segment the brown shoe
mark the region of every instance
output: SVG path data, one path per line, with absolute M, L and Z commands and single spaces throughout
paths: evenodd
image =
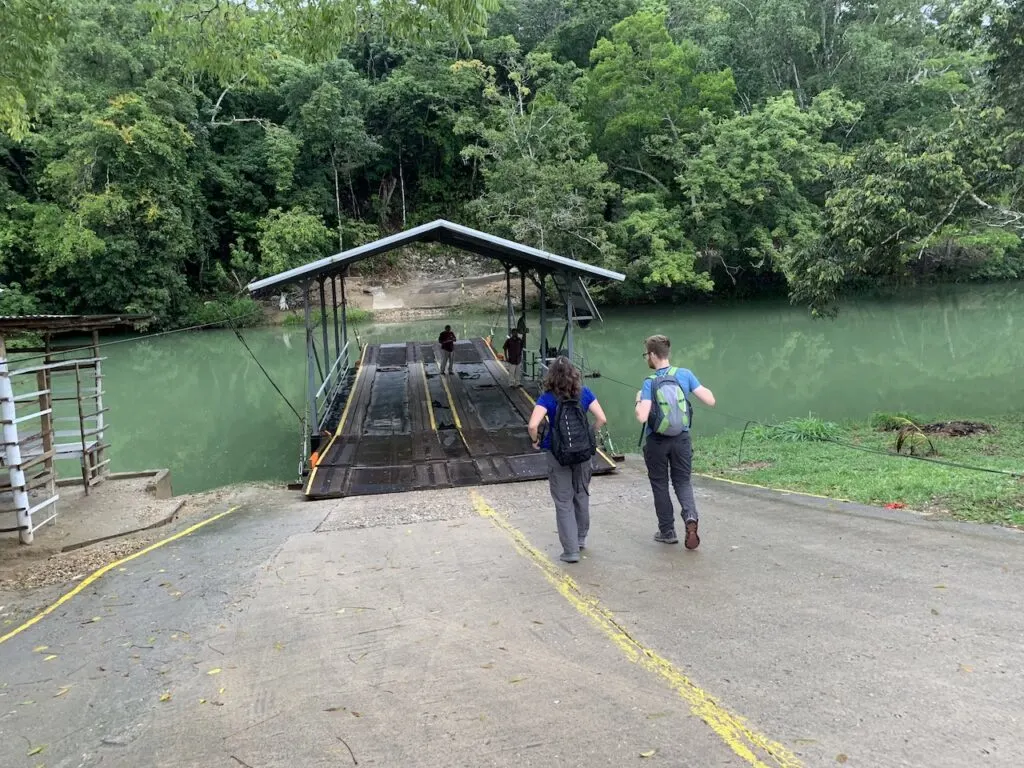
M 695 519 L 686 523 L 686 530 L 684 544 L 687 550 L 693 550 L 699 547 L 700 543 L 700 538 L 698 534 L 698 523 Z

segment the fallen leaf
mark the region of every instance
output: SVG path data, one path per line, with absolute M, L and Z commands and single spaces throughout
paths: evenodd
M 275 642 L 274 647 L 275 651 L 282 651 L 284 650 L 286 646 L 282 643 L 278 641 L 279 642 Z
M 48 650 L 48 646 L 44 645 L 41 645 L 34 648 L 33 647 L 33 652 L 38 653 Z
M 932 608 L 931 610 L 931 614 L 937 616 L 939 615 L 939 611 L 936 609 Z
M 540 625 L 543 625 L 544 623 L 543 621 L 537 620 L 532 620 L 532 623 Z
M 226 688 L 223 687 L 218 690 L 219 695 L 223 695 L 226 691 Z
M 973 667 L 962 664 L 960 664 L 959 667 L 961 672 L 969 673 L 973 672 Z
M 159 700 L 161 702 L 167 702 L 171 700 L 172 694 L 168 691 L 160 695 Z
M 848 762 L 848 757 L 845 753 L 841 753 L 837 755 L 836 760 L 837 762 L 842 764 Z
M 656 750 L 646 750 L 648 751 L 641 752 L 640 755 L 641 758 L 651 758 L 656 754 Z
M 362 713 L 353 710 L 351 713 L 354 717 L 362 717 Z
M 486 669 L 491 669 L 495 666 L 493 662 L 490 662 L 485 664 L 481 665 L 481 668 Z
M 72 686 L 62 686 L 55 695 L 54 698 L 62 697 L 67 694 L 70 690 Z
M 514 677 L 509 680 L 510 685 L 511 684 L 516 684 L 521 682 L 525 679 L 522 677 Z
M 934 586 L 934 589 L 946 589 L 946 585 L 942 584 L 940 584 Z
M 103 617 L 97 616 L 93 617 L 89 622 L 86 623 L 96 623 L 101 621 Z
M 30 757 L 40 754 L 44 751 L 46 747 L 45 745 L 41 745 L 33 748 L 26 754 Z
M 208 702 L 207 701 L 205 698 L 200 698 L 199 701 L 200 704 L 204 704 Z
M 216 675 L 221 673 L 221 668 L 215 668 L 208 671 L 206 675 Z
M 55 654 L 51 654 L 45 657 L 44 656 L 44 661 L 51 661 L 59 657 Z
M 346 711 L 347 707 L 334 706 L 327 708 L 323 711 L 327 712 L 331 712 Z

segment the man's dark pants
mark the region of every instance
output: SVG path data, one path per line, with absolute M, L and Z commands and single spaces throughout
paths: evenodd
M 644 457 L 653 494 L 660 532 L 666 534 L 674 532 L 674 509 L 670 491 L 670 482 L 682 507 L 683 522 L 696 521 L 698 516 L 691 480 L 692 447 L 690 433 L 684 432 L 676 437 L 666 437 L 652 434 L 647 437 L 644 447 Z

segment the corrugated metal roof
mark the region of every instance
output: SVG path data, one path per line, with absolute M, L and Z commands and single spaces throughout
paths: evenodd
M 127 325 L 135 325 L 151 319 L 151 315 L 134 314 L 73 315 L 37 314 L 36 315 L 0 316 L 0 334 L 28 332 L 55 333 L 98 330 Z
M 578 276 L 605 280 L 624 281 L 625 275 L 527 246 L 444 220 L 440 219 L 307 264 L 248 284 L 248 290 L 253 294 L 264 294 L 287 285 L 336 274 L 352 263 L 417 242 L 440 242 L 457 248 L 519 267 L 536 267 L 551 272 L 566 272 Z

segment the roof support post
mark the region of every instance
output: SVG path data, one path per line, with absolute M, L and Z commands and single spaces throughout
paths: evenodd
M 330 376 L 333 368 L 333 362 L 330 356 L 330 349 L 328 331 L 328 316 L 326 305 L 325 278 L 321 277 L 319 286 L 321 319 L 323 362 L 324 369 L 322 373 L 322 378 L 326 378 Z
M 341 348 L 339 321 L 338 316 L 337 286 L 336 281 L 336 276 L 332 275 L 330 278 L 331 282 L 332 294 L 333 322 L 335 341 L 335 349 L 336 353 L 335 358 L 340 358 L 342 347 Z
M 540 329 L 539 333 L 540 349 L 540 357 L 542 365 L 542 370 L 546 365 L 546 348 L 547 344 L 546 321 L 546 274 L 542 272 L 538 271 L 538 277 L 540 308 Z
M 348 272 L 347 267 L 341 275 L 341 280 L 342 314 L 341 318 L 342 328 L 342 339 L 344 346 L 348 346 L 349 341 L 347 331 L 347 302 L 345 286 L 345 279 Z
M 311 283 L 306 281 L 303 285 L 304 309 L 304 315 L 306 338 L 307 392 L 306 392 L 309 423 L 308 432 L 311 440 L 317 430 L 316 385 L 316 367 L 313 330 L 311 314 Z M 308 450 L 312 446 L 307 446 Z
M 573 305 L 570 290 L 567 288 L 565 299 L 566 299 L 566 323 L 567 355 L 570 361 L 574 360 Z M 572 277 L 571 273 L 565 273 L 564 277 L 566 286 L 570 286 Z
M 507 335 L 511 335 L 511 330 L 514 326 L 514 318 L 512 302 L 511 287 L 511 266 L 507 262 L 504 266 L 505 270 L 506 284 L 506 303 L 507 325 Z
M 521 266 L 519 267 L 520 277 L 520 296 L 521 300 L 520 311 L 520 317 L 522 320 L 522 349 L 526 350 L 526 339 L 528 332 L 528 328 L 526 322 L 526 270 Z M 516 326 L 518 329 L 519 325 L 517 320 Z

